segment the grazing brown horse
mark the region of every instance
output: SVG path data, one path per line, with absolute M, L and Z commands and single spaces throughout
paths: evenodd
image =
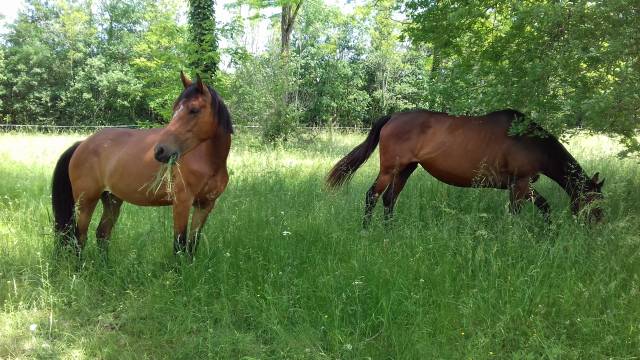
M 550 209 L 546 199 L 530 186 L 543 174 L 558 183 L 567 193 L 571 199 L 571 209 L 575 215 L 587 205 L 602 197 L 601 190 L 604 180 L 598 182 L 598 173 L 589 178 L 578 163 L 558 140 L 535 124 L 531 124 L 524 135 L 509 135 L 509 130 L 513 121 L 521 119 L 524 115 L 514 110 L 497 111 L 483 116 L 454 116 L 442 113 L 419 110 L 399 113 L 383 117 L 374 124 L 365 141 L 354 149 L 334 166 L 327 178 L 328 186 L 335 188 L 350 180 L 355 171 L 367 160 L 379 142 L 380 146 L 380 170 L 377 178 L 366 195 L 364 225 L 370 222 L 372 211 L 382 191 L 386 218 L 391 218 L 395 201 L 418 164 L 440 181 L 459 187 L 481 187 L 510 189 L 510 211 L 517 214 L 525 200 L 533 201 L 547 218 Z M 602 209 L 590 205 L 589 220 L 599 221 L 603 218 Z
M 166 128 L 140 130 L 128 129 L 105 129 L 74 145 L 64 152 L 58 161 L 53 174 L 52 191 L 52 201 L 56 232 L 64 243 L 73 241 L 79 254 L 85 243 L 92 214 L 98 201 L 102 200 L 103 212 L 96 234 L 99 245 L 105 249 L 112 229 L 118 217 L 123 200 L 141 206 L 173 205 L 174 239 L 174 252 L 186 252 L 192 256 L 196 249 L 198 235 L 217 199 L 225 189 L 228 182 L 227 162 L 233 130 L 229 111 L 216 91 L 202 83 L 200 76 L 194 84 L 181 73 L 184 90 L 174 104 L 172 119 Z M 172 181 L 155 184 L 162 164 L 170 161 L 175 159 L 175 165 L 170 168 Z M 187 239 L 187 228 L 191 206 L 194 208 L 191 224 L 191 231 Z

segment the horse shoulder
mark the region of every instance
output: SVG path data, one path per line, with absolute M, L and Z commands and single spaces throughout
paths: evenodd
M 507 156 L 508 158 L 509 167 L 520 173 L 525 173 L 529 176 L 533 176 L 545 170 L 550 162 L 554 158 L 553 149 L 549 147 L 549 139 L 544 139 L 524 136 L 511 138 Z

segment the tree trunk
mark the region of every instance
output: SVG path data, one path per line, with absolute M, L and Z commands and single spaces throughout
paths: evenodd
M 283 4 L 282 8 L 281 19 L 281 59 L 283 68 L 286 70 L 288 66 L 288 56 L 290 48 L 290 41 L 292 30 L 300 8 L 304 0 L 299 0 L 296 2 L 291 2 Z M 285 107 L 290 104 L 293 97 L 288 88 L 288 84 L 284 83 L 284 90 L 282 94 L 282 105 Z M 283 77 L 283 81 L 286 82 L 286 77 Z
M 281 54 L 288 54 L 290 47 L 290 39 L 294 24 L 299 10 L 304 0 L 300 0 L 295 3 L 287 3 L 282 6 L 281 21 Z

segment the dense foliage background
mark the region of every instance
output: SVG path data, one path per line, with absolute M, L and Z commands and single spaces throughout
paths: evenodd
M 181 88 L 177 73 L 182 69 L 211 78 L 230 106 L 236 123 L 261 124 L 267 140 L 287 139 L 297 126 L 364 125 L 389 112 L 418 107 L 454 113 L 478 114 L 505 108 L 516 108 L 557 134 L 577 126 L 605 133 L 622 135 L 629 149 L 639 149 L 635 137 L 640 121 L 640 1 L 479 1 L 464 2 L 420 0 L 365 0 L 356 2 L 354 12 L 316 0 L 227 1 L 225 20 L 214 25 L 213 1 L 155 0 L 68 0 L 62 1 L 26 0 L 26 6 L 3 37 L 0 48 L 0 122 L 15 124 L 56 124 L 61 125 L 163 123 L 170 118 L 171 105 Z M 270 19 L 270 36 L 256 35 L 257 23 Z M 255 40 L 269 43 L 256 50 Z

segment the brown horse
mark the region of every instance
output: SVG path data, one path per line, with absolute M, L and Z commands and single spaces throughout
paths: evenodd
M 525 200 L 533 201 L 547 218 L 550 209 L 548 203 L 531 185 L 543 174 L 555 181 L 565 190 L 571 199 L 571 209 L 575 215 L 587 205 L 602 197 L 601 189 L 605 180 L 598 182 L 598 173 L 589 178 L 574 158 L 557 139 L 532 122 L 523 135 L 508 135 L 513 121 L 523 119 L 523 114 L 513 110 L 498 111 L 482 116 L 453 116 L 448 114 L 418 110 L 393 114 L 380 119 L 374 124 L 365 141 L 354 149 L 334 166 L 327 178 L 328 185 L 333 188 L 339 187 L 350 179 L 354 173 L 370 156 L 379 142 L 380 146 L 380 170 L 377 178 L 366 195 L 364 225 L 370 222 L 372 211 L 382 191 L 386 218 L 391 218 L 395 201 L 418 164 L 440 181 L 459 187 L 485 187 L 510 190 L 510 211 L 517 214 Z M 602 209 L 590 205 L 589 220 L 600 221 L 603 216 Z
M 194 84 L 181 73 L 184 90 L 174 104 L 172 119 L 166 128 L 140 130 L 128 129 L 105 129 L 74 145 L 64 152 L 58 161 L 53 174 L 52 191 L 52 201 L 56 232 L 63 243 L 73 241 L 79 255 L 85 243 L 92 214 L 98 201 L 102 200 L 103 212 L 96 235 L 100 247 L 106 250 L 107 240 L 118 217 L 123 200 L 141 206 L 173 205 L 174 239 L 174 253 L 185 252 L 192 256 L 196 249 L 198 235 L 217 199 L 225 189 L 228 182 L 227 162 L 233 130 L 229 111 L 215 90 L 203 83 L 200 76 Z M 176 164 L 169 169 L 171 181 L 158 182 L 156 177 L 161 169 L 161 163 L 166 163 L 174 159 Z M 194 208 L 189 237 L 187 237 L 187 228 L 191 206 Z

